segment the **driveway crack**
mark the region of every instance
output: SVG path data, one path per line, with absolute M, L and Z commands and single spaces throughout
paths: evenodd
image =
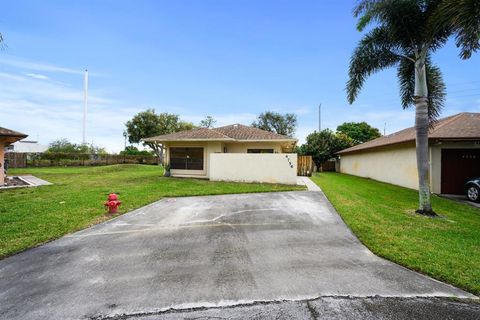
M 316 310 L 311 304 L 310 301 L 306 301 L 306 303 L 307 309 L 308 309 L 313 320 L 314 320 L 318 319 L 320 315 Z

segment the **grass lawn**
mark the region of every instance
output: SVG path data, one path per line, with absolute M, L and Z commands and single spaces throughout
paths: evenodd
M 354 176 L 326 172 L 315 175 L 312 180 L 319 185 L 347 224 L 364 244 L 378 255 L 414 270 L 419 271 L 432 277 L 452 284 L 478 295 L 480 291 L 480 209 L 435 196 L 431 197 L 433 208 L 443 218 L 429 218 L 413 213 L 417 206 L 418 194 L 413 190 Z
M 32 174 L 55 184 L 34 188 L 10 189 L 0 191 L 0 257 L 4 257 L 75 231 L 111 218 L 105 215 L 103 204 L 106 200 L 108 193 L 113 192 L 118 193 L 122 204 L 119 212 L 124 213 L 166 197 L 257 192 L 303 190 L 304 187 L 269 184 L 214 182 L 197 179 L 166 178 L 161 176 L 163 172 L 159 166 L 137 165 L 116 165 L 112 166 L 90 167 L 40 168 L 13 169 L 8 172 L 12 175 L 19 174 Z

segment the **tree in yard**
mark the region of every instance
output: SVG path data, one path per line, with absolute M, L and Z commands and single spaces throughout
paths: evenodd
M 206 128 L 213 128 L 215 125 L 217 121 L 211 116 L 206 116 L 205 119 L 201 120 L 199 124 L 199 127 Z
M 155 154 L 151 151 L 143 150 L 139 150 L 137 147 L 133 146 L 127 146 L 124 151 L 120 151 L 120 155 L 135 155 L 148 156 L 152 156 Z
M 307 136 L 305 145 L 304 143 L 297 151 L 301 155 L 311 155 L 313 160 L 318 168 L 320 168 L 321 164 L 328 160 L 336 157 L 336 152 L 345 149 L 354 145 L 354 141 L 343 133 L 335 133 L 329 129 L 325 129 L 321 131 L 315 131 Z
M 58 140 L 57 140 L 50 143 L 47 152 L 56 153 L 73 153 L 80 154 L 78 153 L 89 154 L 104 154 L 107 152 L 104 148 L 97 146 L 93 144 L 78 144 L 72 143 L 67 139 L 63 138 Z
M 144 138 L 167 134 L 184 130 L 189 130 L 194 128 L 193 124 L 189 122 L 181 121 L 178 115 L 167 113 L 156 114 L 154 109 L 148 109 L 137 114 L 125 124 L 128 136 L 129 143 L 138 143 L 143 142 L 144 145 L 151 148 L 159 158 L 159 163 L 163 163 L 163 154 L 164 146 L 153 142 L 144 142 L 141 140 Z
M 371 126 L 365 122 L 346 122 L 336 127 L 337 133 L 342 133 L 346 135 L 352 139 L 355 144 L 360 144 L 372 140 L 381 136 L 381 134 L 378 129 Z
M 284 115 L 274 112 L 269 111 L 262 113 L 258 116 L 256 121 L 252 123 L 252 126 L 261 129 L 290 137 L 294 135 L 297 125 L 297 116 L 294 114 L 288 113 Z
M 374 27 L 361 39 L 351 58 L 347 86 L 348 102 L 353 103 L 360 91 L 367 77 L 380 70 L 395 66 L 400 86 L 400 92 L 403 109 L 415 105 L 416 150 L 419 185 L 419 203 L 418 214 L 435 215 L 432 209 L 430 199 L 428 143 L 428 128 L 433 125 L 443 106 L 446 88 L 439 68 L 432 63 L 431 54 L 443 46 L 450 37 L 454 37 L 462 59 L 467 59 L 480 48 L 480 6 L 478 0 L 361 0 L 354 10 L 354 16 L 358 18 L 357 29 L 362 32 L 368 24 Z

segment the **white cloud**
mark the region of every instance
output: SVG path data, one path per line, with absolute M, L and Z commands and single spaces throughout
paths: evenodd
M 50 78 L 47 76 L 42 74 L 34 73 L 25 73 L 25 75 L 30 77 L 33 78 L 43 80 L 47 80 Z
M 0 77 L 0 113 L 1 125 L 30 135 L 33 140 L 39 138 L 41 143 L 47 144 L 52 141 L 64 137 L 76 143 L 81 142 L 83 109 L 83 91 L 81 87 L 73 88 L 63 83 L 29 76 L 22 76 L 1 72 Z M 140 110 L 130 108 L 123 106 L 110 97 L 100 94 L 98 90 L 92 90 L 89 99 L 89 108 L 87 126 L 87 135 L 88 141 L 106 147 L 108 151 L 116 152 L 123 149 L 123 135 L 124 123 Z
M 40 63 L 18 58 L 6 55 L 2 55 L 0 58 L 0 64 L 1 64 L 17 68 L 32 70 L 59 73 L 79 74 L 83 74 L 83 70 L 79 70 L 65 67 L 58 66 L 46 63 Z

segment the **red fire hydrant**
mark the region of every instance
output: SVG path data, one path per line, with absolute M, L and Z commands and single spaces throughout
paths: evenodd
M 108 199 L 104 204 L 105 207 L 108 207 L 108 213 L 112 214 L 117 213 L 118 208 L 121 204 L 121 201 L 118 200 L 118 196 L 114 193 L 112 193 L 108 195 Z

